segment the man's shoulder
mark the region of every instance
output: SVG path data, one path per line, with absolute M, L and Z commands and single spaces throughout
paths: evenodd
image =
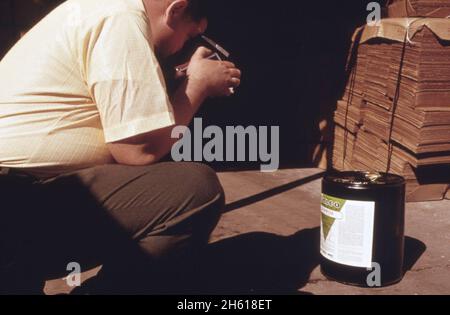
M 115 27 L 120 29 L 122 25 L 138 25 L 139 28 L 144 30 L 148 29 L 148 20 L 142 0 L 69 0 L 62 5 L 56 15 L 58 20 L 64 20 L 62 24 L 69 27 L 62 27 L 64 33 L 68 34 L 74 38 L 83 40 L 92 33 L 97 34 L 99 29 L 103 28 L 107 25 L 116 25 Z M 120 33 L 125 33 L 125 30 L 120 30 Z
M 77 10 L 81 11 L 82 15 L 86 17 L 95 19 L 122 14 L 135 14 L 140 15 L 145 14 L 145 9 L 142 0 L 69 0 L 66 4 L 69 8 L 73 10 Z

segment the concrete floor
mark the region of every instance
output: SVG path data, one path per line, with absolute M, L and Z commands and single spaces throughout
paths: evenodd
M 296 169 L 294 170 L 282 170 L 275 173 L 263 173 L 250 171 L 222 173 L 219 176 L 227 194 L 227 211 L 212 236 L 210 265 L 214 265 L 216 269 L 210 282 L 211 292 L 222 293 L 260 293 L 289 294 L 294 293 L 317 294 L 450 294 L 450 201 L 408 204 L 406 219 L 406 262 L 409 269 L 402 282 L 391 287 L 374 289 L 366 289 L 343 285 L 327 280 L 321 275 L 318 265 L 318 248 L 321 181 L 320 176 L 321 171 L 317 169 Z M 47 282 L 46 293 L 51 294 L 71 291 L 61 279 Z M 83 274 L 83 279 L 93 276 L 98 269 Z

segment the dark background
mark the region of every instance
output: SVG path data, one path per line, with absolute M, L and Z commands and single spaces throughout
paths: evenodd
M 205 107 L 205 117 L 210 123 L 256 125 L 279 125 L 281 136 L 281 160 L 284 166 L 317 164 L 312 152 L 319 142 L 325 144 L 330 140 L 326 130 L 319 131 L 319 122 L 325 119 L 331 121 L 336 102 L 340 95 L 346 80 L 345 66 L 352 36 L 355 29 L 365 23 L 368 13 L 365 8 L 370 1 L 364 0 L 279 1 L 259 0 L 213 0 L 215 4 L 212 11 L 208 33 L 233 53 L 232 58 L 243 71 L 242 86 L 235 98 L 219 102 L 218 106 Z
M 365 23 L 368 14 L 366 7 L 370 0 L 273 1 L 265 0 L 211 0 L 210 20 L 208 34 L 232 53 L 231 59 L 244 71 L 242 85 L 235 96 L 229 99 L 215 100 L 209 102 L 198 115 L 204 117 L 204 124 L 227 125 L 275 125 L 280 126 L 280 156 L 283 166 L 304 166 L 318 163 L 312 153 L 314 148 L 321 143 L 323 148 L 331 140 L 327 130 L 319 130 L 320 121 L 331 119 L 336 101 L 339 97 L 345 83 L 345 64 L 352 35 L 356 27 Z M 19 36 L 61 1 L 55 0 L 0 0 L 0 58 Z M 239 167 L 257 167 L 260 163 L 246 164 L 239 163 Z M 219 166 L 234 167 L 238 165 L 226 163 Z M 385 1 L 377 1 L 383 6 Z

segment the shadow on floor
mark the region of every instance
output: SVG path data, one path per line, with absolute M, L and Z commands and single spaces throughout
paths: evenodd
M 405 248 L 404 265 L 403 269 L 405 273 L 413 268 L 416 263 L 420 258 L 426 250 L 427 248 L 425 244 L 419 240 L 411 237 L 406 236 L 405 239 Z
M 146 292 L 140 291 L 144 294 L 167 294 L 230 295 L 278 295 L 312 294 L 300 291 L 309 281 L 311 273 L 319 264 L 319 228 L 301 230 L 293 235 L 285 237 L 267 233 L 250 233 L 222 240 L 209 245 L 197 262 L 191 264 L 185 260 L 166 265 L 165 269 L 158 273 L 161 277 L 149 279 L 153 286 Z M 404 272 L 410 271 L 426 249 L 425 244 L 418 240 L 410 237 L 405 237 L 405 251 Z M 99 294 L 93 290 L 90 294 Z
M 190 277 L 178 276 L 177 281 L 182 279 L 186 286 L 180 289 L 180 293 L 211 294 L 236 294 L 240 295 L 251 294 L 311 294 L 299 291 L 308 283 L 312 271 L 319 265 L 319 232 L 319 228 L 301 230 L 296 234 L 286 237 L 279 236 L 267 233 L 250 233 L 223 240 L 210 245 L 202 259 L 202 264 L 197 265 L 195 270 L 189 273 Z M 425 251 L 426 247 L 424 243 L 412 237 L 405 237 L 405 249 L 404 272 L 410 271 Z M 167 288 L 165 293 L 171 291 Z
M 230 212 L 270 198 L 309 183 L 319 179 L 324 176 L 325 172 L 321 172 L 316 174 L 279 186 L 257 194 L 234 202 L 229 204 L 225 208 L 224 213 Z
M 201 294 L 300 294 L 299 290 L 308 282 L 311 273 L 319 263 L 319 228 L 301 230 L 296 234 L 286 237 L 265 233 L 250 233 L 219 241 L 208 246 L 199 263 L 194 266 L 190 272 L 182 272 L 173 278 L 179 288 L 170 287 L 170 282 L 166 282 L 167 286 L 162 293 Z

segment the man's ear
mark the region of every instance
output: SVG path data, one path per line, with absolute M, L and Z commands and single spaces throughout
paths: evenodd
M 185 17 L 186 10 L 188 6 L 188 0 L 176 0 L 172 2 L 171 2 L 167 8 L 165 14 L 165 18 L 167 25 L 172 26 Z

